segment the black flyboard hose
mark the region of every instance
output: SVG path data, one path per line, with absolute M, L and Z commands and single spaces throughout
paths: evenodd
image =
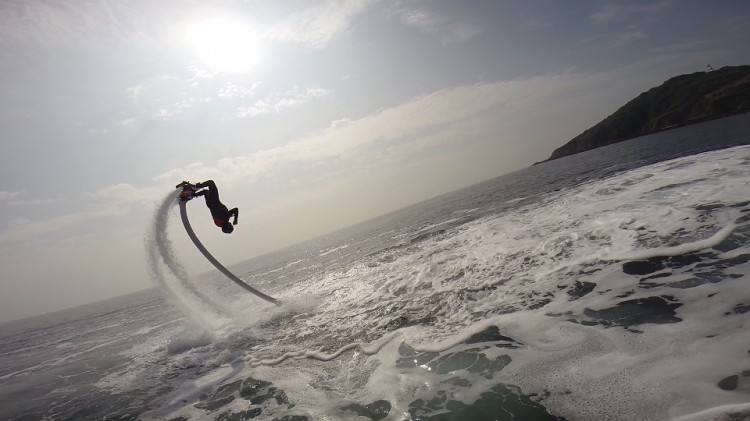
M 187 201 L 179 201 L 181 218 L 184 226 L 189 236 L 195 245 L 201 252 L 214 266 L 231 280 L 246 290 L 267 301 L 280 306 L 280 302 L 274 298 L 267 295 L 246 284 L 226 268 L 211 255 L 198 238 L 192 228 L 187 216 L 186 205 Z

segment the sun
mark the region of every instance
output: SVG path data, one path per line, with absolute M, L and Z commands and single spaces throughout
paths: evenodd
M 246 73 L 258 65 L 260 57 L 258 37 L 249 24 L 238 19 L 226 17 L 219 17 L 194 22 L 186 25 L 185 39 L 199 60 L 212 71 L 222 73 Z

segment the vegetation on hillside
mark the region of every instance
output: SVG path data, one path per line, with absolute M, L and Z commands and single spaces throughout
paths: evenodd
M 585 131 L 554 151 L 550 160 L 667 129 L 684 125 L 750 111 L 750 65 L 725 67 L 718 70 L 681 75 L 669 79 L 660 86 L 650 89 L 629 102 L 599 123 Z

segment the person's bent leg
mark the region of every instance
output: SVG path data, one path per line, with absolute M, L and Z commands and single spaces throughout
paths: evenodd
M 208 192 L 204 193 L 206 202 L 206 204 L 210 207 L 220 203 L 219 195 L 218 190 L 214 181 L 212 180 L 208 180 L 201 183 L 195 185 L 200 188 L 204 188 L 204 187 L 208 188 Z
M 196 188 L 202 188 L 206 187 L 210 190 L 217 191 L 216 183 L 212 180 L 206 180 L 206 181 L 195 184 Z

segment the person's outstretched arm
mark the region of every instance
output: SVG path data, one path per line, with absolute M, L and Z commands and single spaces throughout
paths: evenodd
M 235 207 L 229 211 L 229 215 L 234 217 L 233 224 L 234 225 L 236 225 L 238 222 L 238 208 Z

